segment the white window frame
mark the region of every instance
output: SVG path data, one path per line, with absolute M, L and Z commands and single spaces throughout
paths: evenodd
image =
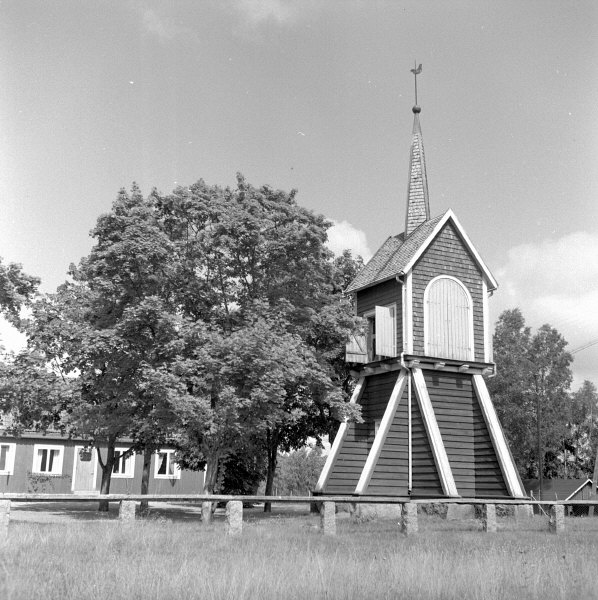
M 32 474 L 50 475 L 62 475 L 64 454 L 64 445 L 34 444 L 33 454 Z M 38 456 L 39 452 L 44 450 L 58 450 L 58 455 L 53 459 L 52 471 L 41 471 L 41 458 Z
M 4 442 L 0 442 L 0 447 L 7 446 L 8 448 L 4 469 L 0 470 L 0 475 L 14 475 L 14 467 L 16 451 L 16 443 Z
M 135 453 L 132 453 L 124 459 L 125 463 L 125 468 L 124 472 L 115 473 L 113 469 L 111 477 L 113 478 L 120 479 L 118 478 L 129 479 L 134 478 L 135 470 Z M 120 447 L 115 447 L 115 454 L 121 454 L 126 452 L 130 448 Z M 121 455 L 117 460 L 119 465 L 121 466 L 123 459 Z
M 392 319 L 393 325 L 392 335 L 393 345 L 393 355 L 391 356 L 382 355 L 373 353 L 372 344 L 372 337 L 370 321 L 374 321 L 376 328 L 376 338 L 380 334 L 378 333 L 379 326 L 376 322 L 376 311 L 375 309 L 364 312 L 363 317 L 368 323 L 366 331 L 367 341 L 367 350 L 368 362 L 396 357 L 397 355 L 397 303 L 392 303 L 385 305 L 376 305 L 381 308 L 392 309 L 394 315 Z
M 429 345 L 429 308 L 428 303 L 429 291 L 434 283 L 441 279 L 447 279 L 456 282 L 464 291 L 467 297 L 469 304 L 468 324 L 469 330 L 469 356 L 465 359 L 455 359 L 458 360 L 468 360 L 473 361 L 475 356 L 474 339 L 473 308 L 473 300 L 470 292 L 463 282 L 455 277 L 447 275 L 440 275 L 430 280 L 424 292 L 424 350 L 426 355 L 431 356 Z
M 175 450 L 171 449 L 161 449 L 155 453 L 154 479 L 180 479 L 181 475 L 181 470 L 179 466 L 174 459 Z M 161 464 L 160 459 L 160 454 L 167 454 L 167 472 L 171 463 L 173 463 L 173 474 L 162 474 L 158 473 Z

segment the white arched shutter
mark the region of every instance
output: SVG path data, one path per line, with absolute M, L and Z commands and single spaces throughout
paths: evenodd
M 441 277 L 431 282 L 426 292 L 426 355 L 461 360 L 469 360 L 473 358 L 472 318 L 470 297 L 461 283 L 454 279 L 446 277 Z

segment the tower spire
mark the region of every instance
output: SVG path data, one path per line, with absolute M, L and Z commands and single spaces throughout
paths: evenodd
M 421 63 L 417 68 L 411 69 L 415 80 L 415 105 L 413 106 L 414 120 L 410 155 L 408 191 L 405 228 L 405 236 L 407 237 L 422 223 L 430 219 L 430 215 L 426 168 L 422 135 L 419 120 L 419 114 L 421 110 L 417 103 L 417 77 L 422 71 Z

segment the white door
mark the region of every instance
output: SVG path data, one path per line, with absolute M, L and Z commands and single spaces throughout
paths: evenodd
M 87 461 L 81 460 L 80 453 L 82 446 L 75 446 L 74 451 L 74 462 L 73 483 L 72 488 L 75 493 L 88 493 L 96 491 L 96 472 L 97 458 L 95 449 L 92 450 L 91 460 Z

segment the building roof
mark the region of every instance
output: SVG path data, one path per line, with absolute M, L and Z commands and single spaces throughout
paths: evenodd
M 587 485 L 592 484 L 592 480 L 588 478 L 574 479 L 568 479 L 558 478 L 556 479 L 543 479 L 543 487 L 542 500 L 568 500 L 573 499 L 576 494 Z M 539 499 L 539 479 L 528 479 L 522 481 L 527 494 Z
M 345 292 L 353 292 L 393 278 L 402 271 L 430 235 L 443 216 L 443 214 L 433 219 L 424 222 L 404 241 L 404 233 L 389 237 L 370 260 L 358 274 L 348 287 Z
M 424 222 L 404 241 L 404 234 L 389 237 L 368 263 L 364 267 L 346 289 L 347 293 L 356 292 L 391 279 L 402 273 L 408 273 L 445 225 L 450 221 L 455 228 L 457 233 L 479 267 L 487 282 L 490 290 L 496 289 L 498 284 L 480 256 L 453 212 L 449 209 L 444 214 Z

